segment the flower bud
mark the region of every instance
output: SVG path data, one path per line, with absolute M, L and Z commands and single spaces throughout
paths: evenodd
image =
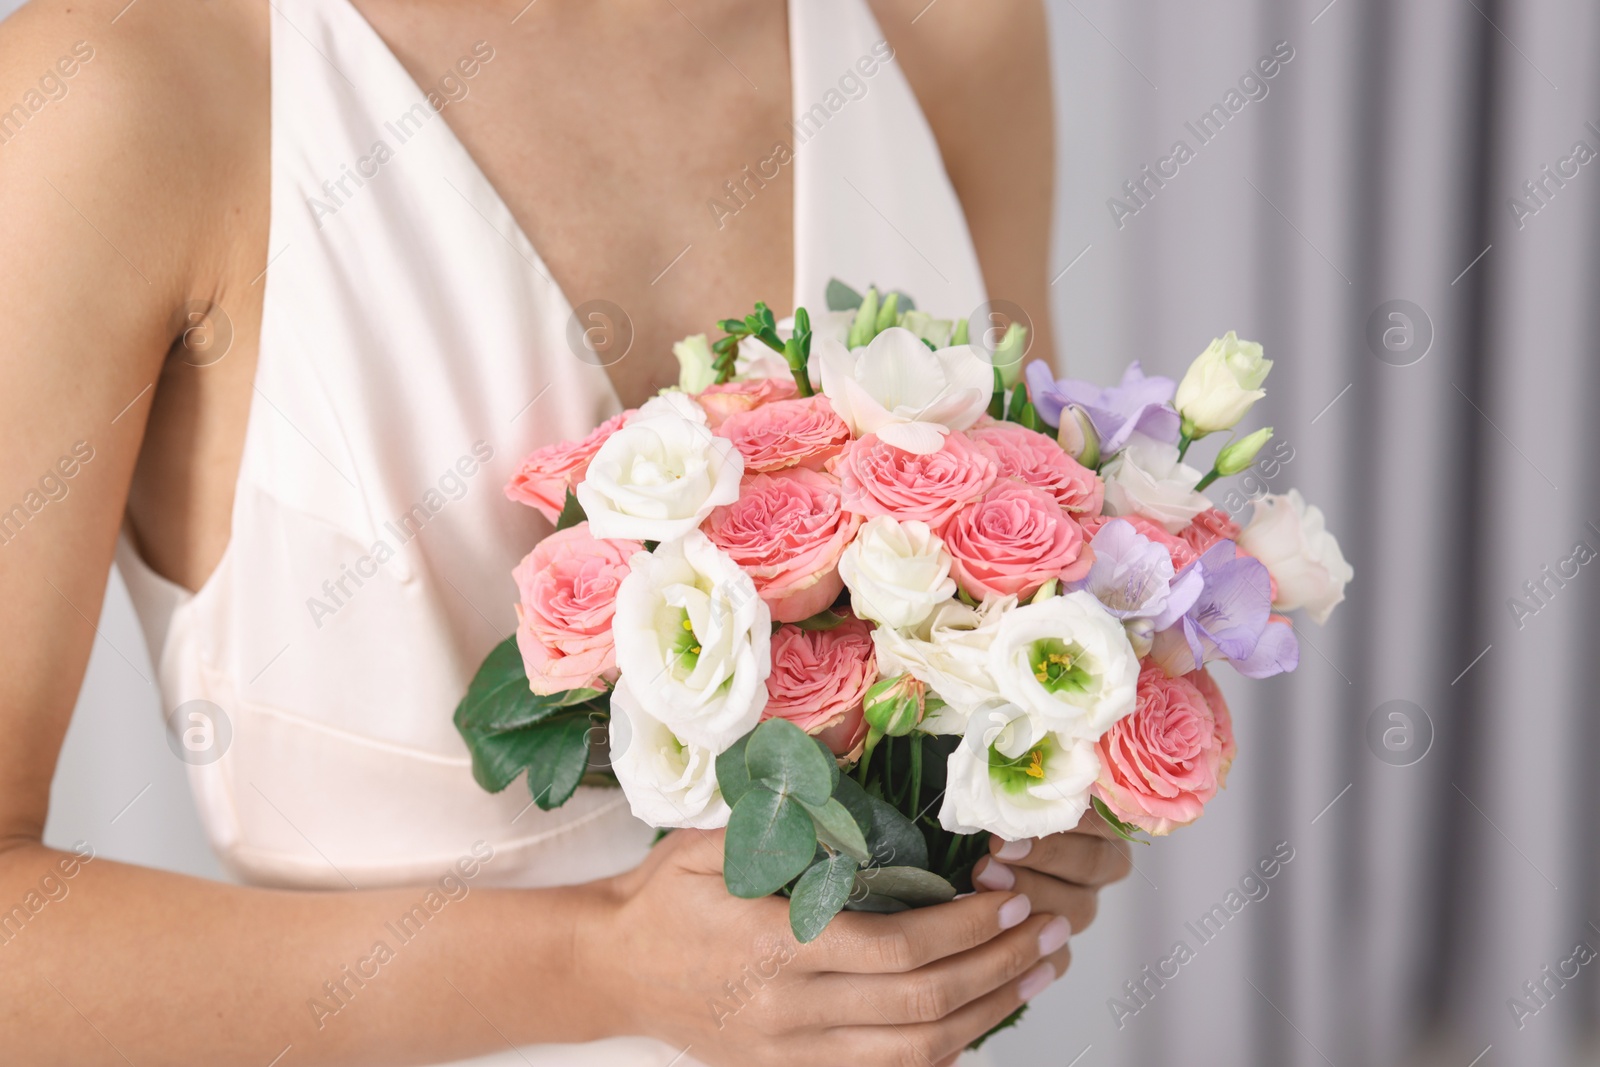
M 952 339 L 955 325 L 952 320 L 934 318 L 926 312 L 914 309 L 905 312 L 901 317 L 900 325 L 932 345 L 936 349 L 950 347 L 953 343 Z
M 1027 349 L 1027 328 L 1014 320 L 1008 326 L 1003 336 L 990 357 L 993 367 L 998 371 L 1004 387 L 1008 389 L 1015 387 L 1022 378 L 1023 362 Z
M 1222 338 L 1217 339 L 1193 362 L 1177 388 L 1174 403 L 1182 418 L 1182 430 L 1189 438 L 1197 438 L 1208 433 L 1233 428 L 1264 393 L 1260 387 L 1272 367 L 1272 361 L 1264 359 L 1260 343 L 1240 340 L 1232 330 Z
M 706 335 L 702 333 L 687 337 L 673 345 L 673 354 L 677 358 L 680 369 L 678 385 L 685 393 L 698 394 L 716 381 L 716 372 L 714 366 L 714 356 Z
M 854 349 L 868 344 L 876 334 L 876 324 L 879 308 L 879 296 L 875 287 L 869 287 L 859 306 L 854 320 L 850 327 L 847 340 L 847 347 Z
M 907 673 L 881 680 L 869 688 L 863 702 L 865 719 L 875 733 L 888 736 L 903 736 L 910 733 L 922 719 L 926 706 L 927 686 Z
M 1267 427 L 1256 431 L 1243 438 L 1228 443 L 1218 454 L 1213 467 L 1219 476 L 1228 476 L 1242 472 L 1253 463 L 1258 452 L 1273 435 L 1272 427 Z
M 1100 462 L 1099 437 L 1089 417 L 1081 406 L 1070 404 L 1063 408 L 1058 433 L 1058 440 L 1065 452 L 1081 465 L 1092 470 L 1097 468 Z

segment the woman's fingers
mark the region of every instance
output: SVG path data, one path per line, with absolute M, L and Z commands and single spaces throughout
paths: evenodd
M 974 885 L 981 890 L 994 892 L 1021 893 L 1028 896 L 1038 912 L 1063 916 L 1069 921 L 1074 932 L 1080 932 L 1088 927 L 1098 912 L 1098 889 L 1073 883 L 1023 867 L 1001 863 L 992 856 L 980 860 L 974 870 Z
M 937 1022 L 1024 975 L 1042 959 L 1063 949 L 1070 934 L 1070 924 L 1062 917 L 1039 914 L 979 947 L 942 958 L 907 974 L 819 975 L 815 980 L 819 997 L 816 1004 L 828 1017 L 818 1022 L 840 1025 L 904 1025 Z
M 1038 838 L 1006 842 L 996 837 L 991 839 L 991 853 L 994 858 L 1014 867 L 1026 867 L 1068 882 L 1097 887 L 1121 880 L 1131 872 L 1131 864 L 1127 842 L 1085 829 Z
M 805 968 L 814 972 L 832 971 L 857 974 L 903 973 L 915 970 L 935 961 L 977 947 L 1022 924 L 1032 912 L 1032 904 L 1025 895 L 1008 893 L 980 893 L 947 903 L 889 915 L 849 911 L 840 912 L 817 939 L 803 949 L 799 959 Z

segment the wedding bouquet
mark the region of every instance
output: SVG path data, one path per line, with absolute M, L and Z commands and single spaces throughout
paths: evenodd
M 1013 840 L 1071 830 L 1091 807 L 1118 833 L 1161 835 L 1195 820 L 1223 784 L 1236 748 L 1228 708 L 1206 665 L 1223 659 L 1251 679 L 1295 669 L 1299 645 L 1286 611 L 1325 621 L 1352 575 L 1320 513 L 1295 494 L 1258 495 L 1243 527 L 1203 494 L 1215 480 L 1249 470 L 1272 430 L 1231 439 L 1204 471 L 1185 462 L 1192 442 L 1237 425 L 1257 399 L 1272 363 L 1231 332 L 1205 349 L 1179 384 L 1130 367 L 1115 388 L 1055 378 L 1041 361 L 1022 371 L 1023 328 L 969 344 L 967 322 L 933 319 L 901 294 L 858 293 L 835 281 L 827 315 L 779 323 L 765 306 L 677 345 L 681 385 L 607 421 L 587 437 L 532 452 L 506 488 L 508 497 L 539 509 L 556 527 L 516 568 L 518 630 L 487 658 L 455 714 L 481 786 L 498 792 L 523 773 L 540 808 L 559 807 L 587 777 L 614 776 L 637 817 L 657 827 L 725 828 L 725 884 L 741 898 L 787 892 L 794 936 L 811 941 L 842 908 L 889 912 L 948 900 L 965 888 L 991 833 Z M 593 773 L 590 749 L 609 746 L 609 760 Z

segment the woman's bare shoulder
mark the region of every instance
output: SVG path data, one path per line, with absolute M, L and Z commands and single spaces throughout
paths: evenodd
M 265 194 L 269 112 L 268 5 L 262 0 L 217 0 L 205 4 L 163 0 L 32 0 L 0 24 L 0 188 L 10 209 L 51 198 L 64 199 L 137 265 L 154 288 L 187 287 L 218 266 L 211 238 Z

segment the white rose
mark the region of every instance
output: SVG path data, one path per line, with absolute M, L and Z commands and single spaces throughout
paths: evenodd
M 751 577 L 696 529 L 680 539 L 659 545 L 653 553 L 637 553 L 617 593 L 613 629 L 617 666 L 645 710 L 685 742 L 720 752 L 756 725 L 767 700 L 766 679 L 770 671 L 770 611 L 757 595 Z
M 1042 836 L 1074 829 L 1090 805 L 1090 790 L 1100 774 L 1100 762 L 1093 743 L 1041 728 L 1037 720 L 1012 704 L 993 703 L 974 712 L 963 740 L 948 759 L 946 789 L 939 817 L 945 830 L 966 834 L 987 831 L 1009 841 Z
M 929 714 L 920 726 L 927 733 L 958 733 L 964 731 L 967 715 L 974 708 L 999 696 L 989 669 L 988 651 L 1005 613 L 1016 606 L 1016 597 L 1002 597 L 988 600 L 978 609 L 954 599 L 942 603 L 918 628 L 898 630 L 880 626 L 871 631 L 881 676 L 909 673 L 930 688 L 948 707 Z
M 1171 533 L 1178 533 L 1197 515 L 1211 507 L 1211 500 L 1195 490 L 1202 473 L 1181 462 L 1177 447 L 1136 432 L 1131 437 L 1127 446 L 1107 463 L 1102 472 L 1105 482 L 1104 510 L 1106 514 L 1120 516 L 1137 513 L 1158 522 Z
M 1323 512 L 1315 506 L 1307 506 L 1299 491 L 1291 489 L 1287 495 L 1268 495 L 1255 500 L 1252 516 L 1237 540 L 1241 547 L 1265 565 L 1278 586 L 1274 608 L 1285 612 L 1303 608 L 1320 624 L 1325 623 L 1335 606 L 1343 600 L 1345 586 L 1353 578 L 1353 570 L 1345 560 L 1334 535 L 1326 530 Z
M 867 346 L 853 350 L 834 340 L 814 338 L 810 357 L 820 373 L 822 392 L 857 437 L 871 432 L 890 445 L 915 454 L 932 454 L 942 447 L 944 434 L 969 427 L 985 412 L 993 391 L 993 368 L 967 344 L 932 351 L 909 330 L 892 326 L 876 336 Z
M 1139 661 L 1120 621 L 1110 614 L 1090 592 L 1080 590 L 1018 607 L 1004 614 L 988 651 L 989 670 L 1002 697 L 1040 719 L 1050 729 L 1070 738 L 1097 741 L 1114 723 L 1134 710 Z
M 1174 403 L 1183 419 L 1185 431 L 1192 437 L 1233 427 L 1264 394 L 1260 387 L 1272 366 L 1272 361 L 1264 359 L 1262 346 L 1258 343 L 1240 340 L 1232 330 L 1222 338 L 1217 339 L 1192 363 L 1177 388 Z
M 665 542 L 692 532 L 717 506 L 734 503 L 738 499 L 744 459 L 727 439 L 713 435 L 704 424 L 677 412 L 680 402 L 699 409 L 684 393 L 669 393 L 649 401 L 640 413 L 609 437 L 594 457 L 576 492 L 594 537 Z
M 726 825 L 731 813 L 721 794 L 715 772 L 716 751 L 681 741 L 666 725 L 646 712 L 624 679 L 612 691 L 610 731 L 611 766 L 636 818 L 656 827 L 692 827 L 711 830 Z
M 953 562 L 943 543 L 925 522 L 913 521 L 902 523 L 889 516 L 877 516 L 863 525 L 840 557 L 839 572 L 850 593 L 854 613 L 887 627 L 911 627 L 923 622 L 939 603 L 949 600 L 956 592 L 956 582 L 948 576 Z

